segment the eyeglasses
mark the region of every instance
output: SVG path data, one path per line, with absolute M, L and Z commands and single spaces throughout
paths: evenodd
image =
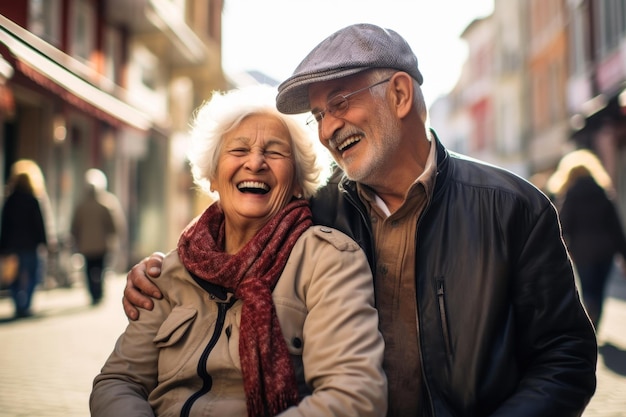
M 331 114 L 335 117 L 343 117 L 349 108 L 349 103 L 348 99 L 357 94 L 389 81 L 391 78 L 387 78 L 378 82 L 345 95 L 338 95 L 331 98 L 326 105 L 326 109 L 320 111 L 314 112 L 307 118 L 306 122 L 307 126 L 314 127 L 322 121 L 327 114 Z

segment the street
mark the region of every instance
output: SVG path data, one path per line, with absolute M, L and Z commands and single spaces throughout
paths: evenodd
M 615 270 L 608 289 L 608 298 L 605 303 L 603 317 L 598 330 L 598 338 L 599 352 L 597 377 L 598 375 L 598 384 L 596 392 L 582 417 L 626 417 L 626 285 L 626 280 Z
M 126 277 L 110 275 L 107 280 L 105 299 L 100 305 L 92 307 L 85 288 L 81 286 L 37 291 L 34 300 L 35 317 L 16 321 L 12 320 L 13 308 L 10 298 L 0 298 L 0 417 L 89 417 L 88 400 L 92 381 L 112 349 L 117 337 L 125 328 L 126 320 L 121 305 L 122 292 Z M 598 389 L 583 417 L 626 417 L 626 295 L 626 280 L 616 274 L 611 282 L 603 320 L 599 330 L 600 355 L 598 362 Z
M 122 292 L 125 277 L 109 276 L 104 299 L 100 305 L 92 307 L 86 289 L 82 287 L 67 289 L 40 290 L 35 294 L 34 303 L 35 317 L 18 321 L 9 321 L 13 313 L 12 301 L 8 298 L 0 300 L 0 417 L 89 417 L 88 399 L 92 381 L 111 351 L 117 337 L 125 328 L 126 318 L 121 307 Z

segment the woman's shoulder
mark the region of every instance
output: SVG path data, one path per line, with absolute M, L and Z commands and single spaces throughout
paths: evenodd
M 354 240 L 344 233 L 331 227 L 319 225 L 313 225 L 298 240 L 308 244 L 329 245 L 338 250 L 352 252 L 360 250 L 359 245 Z
M 171 268 L 175 269 L 180 267 L 182 269 L 182 263 L 178 255 L 178 251 L 175 249 L 166 252 L 163 258 L 162 268 L 163 272 L 167 267 L 167 269 Z
M 190 276 L 179 257 L 177 250 L 175 249 L 166 253 L 161 266 L 161 273 L 159 278 L 152 278 L 150 279 L 162 290 L 168 291 L 168 286 L 175 285 L 181 281 L 190 281 L 192 280 Z M 161 277 L 166 277 L 169 279 L 161 279 Z

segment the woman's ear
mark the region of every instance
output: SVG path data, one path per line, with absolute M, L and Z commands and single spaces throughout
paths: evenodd
M 393 101 L 392 104 L 395 109 L 397 117 L 401 119 L 407 116 L 413 107 L 413 96 L 414 92 L 413 85 L 413 79 L 408 73 L 400 71 L 395 73 L 390 80 L 391 92 Z

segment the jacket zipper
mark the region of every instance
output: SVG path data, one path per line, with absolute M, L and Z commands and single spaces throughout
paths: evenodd
M 445 303 L 445 296 L 444 279 L 437 279 L 437 294 L 441 323 L 443 336 L 444 340 L 444 344 L 446 348 L 446 353 L 450 358 L 452 354 L 451 342 L 449 335 L 449 330 L 447 320 L 446 308 Z
M 180 417 L 186 417 L 190 416 L 190 412 L 193 405 L 196 400 L 211 390 L 212 386 L 212 378 L 206 369 L 208 358 L 210 353 L 215 346 L 220 336 L 224 326 L 226 313 L 227 311 L 233 303 L 218 303 L 218 315 L 215 328 L 210 340 L 203 352 L 197 366 L 197 372 L 203 382 L 202 388 L 187 399 L 181 410 Z M 233 296 L 233 302 L 235 300 Z
M 416 311 L 418 327 L 418 342 L 420 346 L 419 350 L 420 360 L 421 361 L 422 383 L 425 388 L 426 402 L 422 408 L 423 415 L 430 417 L 435 417 L 436 413 L 429 383 L 424 370 L 421 338 L 422 333 L 420 324 L 421 316 L 418 312 L 419 308 L 418 300 L 419 296 L 417 293 L 418 289 L 417 280 L 418 270 L 417 272 L 417 265 L 415 266 L 416 284 Z M 438 169 L 435 175 L 434 190 L 432 198 L 428 201 L 417 221 L 416 229 L 415 246 L 416 252 L 418 247 L 419 237 L 419 231 L 422 220 L 428 213 L 433 200 L 435 199 L 436 186 L 440 171 L 440 168 L 438 164 Z M 444 318 L 445 316 L 445 301 L 443 297 L 445 295 L 444 288 L 444 283 L 443 279 L 439 279 L 437 284 L 441 286 L 442 295 L 440 300 L 438 296 L 440 310 L 443 303 L 444 308 Z M 446 330 L 444 340 L 447 351 L 450 352 L 450 347 L 448 343 L 448 336 Z M 444 321 L 445 327 L 447 330 L 447 321 Z M 436 141 L 432 142 L 437 146 L 436 145 Z

